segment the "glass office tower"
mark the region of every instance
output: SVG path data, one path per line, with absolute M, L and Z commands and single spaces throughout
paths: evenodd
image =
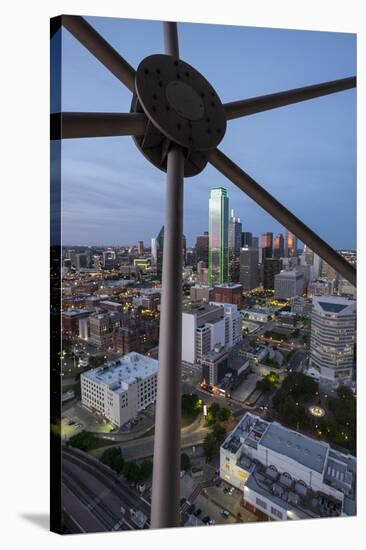
M 229 214 L 229 202 L 227 190 L 221 187 L 211 188 L 209 203 L 209 284 L 211 286 L 228 282 L 228 236 Z

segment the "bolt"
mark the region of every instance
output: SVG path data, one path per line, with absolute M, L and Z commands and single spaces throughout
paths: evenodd
M 144 72 L 146 75 L 149 73 L 149 70 L 146 68 L 145 67 Z
M 179 122 L 177 125 L 178 130 L 179 129 L 181 128 L 181 124 Z
M 170 109 L 169 105 L 166 105 L 166 111 L 170 111 Z
M 180 79 L 180 75 L 178 72 L 176 75 L 177 80 L 178 79 Z
M 156 70 L 157 75 L 158 74 L 160 74 L 160 70 L 158 67 Z
M 208 123 L 210 123 L 210 119 L 208 116 L 207 119 L 206 119 Z
M 163 83 L 162 81 L 159 81 L 159 87 L 162 87 Z
M 176 59 L 174 62 L 175 67 L 176 66 L 178 66 L 178 62 Z

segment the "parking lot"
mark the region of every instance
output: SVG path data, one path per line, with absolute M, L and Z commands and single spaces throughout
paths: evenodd
M 219 479 L 210 486 L 202 488 L 199 493 L 196 488 L 198 484 L 203 483 L 214 476 L 215 469 L 208 465 L 208 469 L 205 468 L 202 475 L 194 478 L 187 474 L 181 479 L 181 492 L 182 500 L 187 499 L 195 508 L 190 512 L 200 520 L 206 519 L 210 519 L 214 525 L 217 524 L 224 525 L 239 522 L 254 522 L 258 520 L 256 516 L 245 509 L 241 506 L 242 492 L 223 481 Z M 197 524 L 201 524 L 198 520 Z M 193 519 L 193 525 L 195 520 Z

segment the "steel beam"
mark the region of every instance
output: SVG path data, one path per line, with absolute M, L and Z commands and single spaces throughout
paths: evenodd
M 164 47 L 166 54 L 179 58 L 179 46 L 178 41 L 177 22 L 163 22 L 164 42 Z
M 181 148 L 174 145 L 168 153 L 166 198 L 163 253 L 162 296 L 160 326 L 158 384 L 156 405 L 151 516 L 151 528 L 175 527 L 180 525 L 180 462 L 181 440 L 181 357 L 182 321 L 182 272 L 183 216 L 184 156 Z
M 79 16 L 64 15 L 62 18 L 62 23 L 64 27 L 108 69 L 132 92 L 134 92 L 134 87 L 135 71 L 130 64 L 88 23 L 83 17 Z
M 238 118 L 281 107 L 342 91 L 356 87 L 356 77 L 351 77 L 323 83 L 262 96 L 232 102 L 224 104 L 227 120 Z
M 65 112 L 51 114 L 51 140 L 70 138 L 84 138 L 97 137 L 120 136 L 139 136 L 144 135 L 147 123 L 147 117 L 142 113 L 92 113 Z
M 241 169 L 223 153 L 219 149 L 214 149 L 208 156 L 209 162 L 220 172 L 263 208 L 285 227 L 295 235 L 313 251 L 317 254 L 340 274 L 349 281 L 352 285 L 356 286 L 356 269 L 344 258 L 302 222 L 246 173 Z

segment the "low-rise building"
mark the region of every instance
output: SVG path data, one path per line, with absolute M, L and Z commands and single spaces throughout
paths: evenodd
M 331 448 L 329 444 L 312 438 L 283 426 L 277 422 L 268 422 L 253 414 L 247 412 L 236 427 L 225 440 L 220 449 L 220 477 L 243 491 L 243 502 L 244 506 L 264 519 L 282 520 L 340 516 L 351 516 L 356 514 L 356 457 Z
M 72 308 L 62 312 L 62 331 L 63 335 L 73 337 L 79 335 L 79 321 L 82 319 L 86 319 L 95 313 L 95 308 L 91 307 L 86 308 Z
M 309 284 L 308 289 L 308 296 L 315 296 L 332 295 L 334 291 L 335 284 L 335 280 L 321 279 L 317 279 Z
M 214 348 L 208 352 L 203 356 L 201 361 L 202 367 L 202 379 L 208 384 L 216 386 L 224 377 L 227 372 L 228 366 L 228 356 L 229 358 L 228 348 L 225 346 L 217 344 Z
M 213 288 L 208 285 L 204 284 L 196 283 L 195 285 L 190 288 L 190 297 L 191 301 L 208 302 L 212 300 L 213 298 Z
M 156 311 L 159 309 L 161 300 L 161 288 L 144 288 L 139 290 L 139 296 L 135 296 L 133 300 L 135 306 L 139 306 L 145 309 L 148 309 L 152 311 Z
M 137 416 L 137 413 L 156 401 L 158 361 L 134 352 L 132 352 L 104 365 L 81 374 L 81 397 L 83 405 L 93 411 L 97 411 L 114 424 L 120 427 Z
M 300 296 L 298 296 L 291 299 L 291 312 L 301 317 L 309 318 L 311 316 L 312 306 L 312 300 L 313 299 Z
M 271 318 L 271 310 L 268 308 L 252 307 L 254 308 L 246 309 L 242 309 L 240 313 L 244 321 L 245 320 L 254 321 L 257 322 L 266 323 L 269 319 L 270 316 Z
M 296 296 L 301 296 L 304 290 L 304 275 L 297 269 L 286 271 L 282 271 L 274 276 L 274 280 L 275 298 L 284 299 L 292 298 Z
M 109 313 L 97 314 L 89 317 L 89 332 L 88 341 L 99 348 L 107 349 L 112 346 L 112 334 L 115 329 L 121 326 L 123 319 L 123 314 L 118 312 L 107 312 Z

